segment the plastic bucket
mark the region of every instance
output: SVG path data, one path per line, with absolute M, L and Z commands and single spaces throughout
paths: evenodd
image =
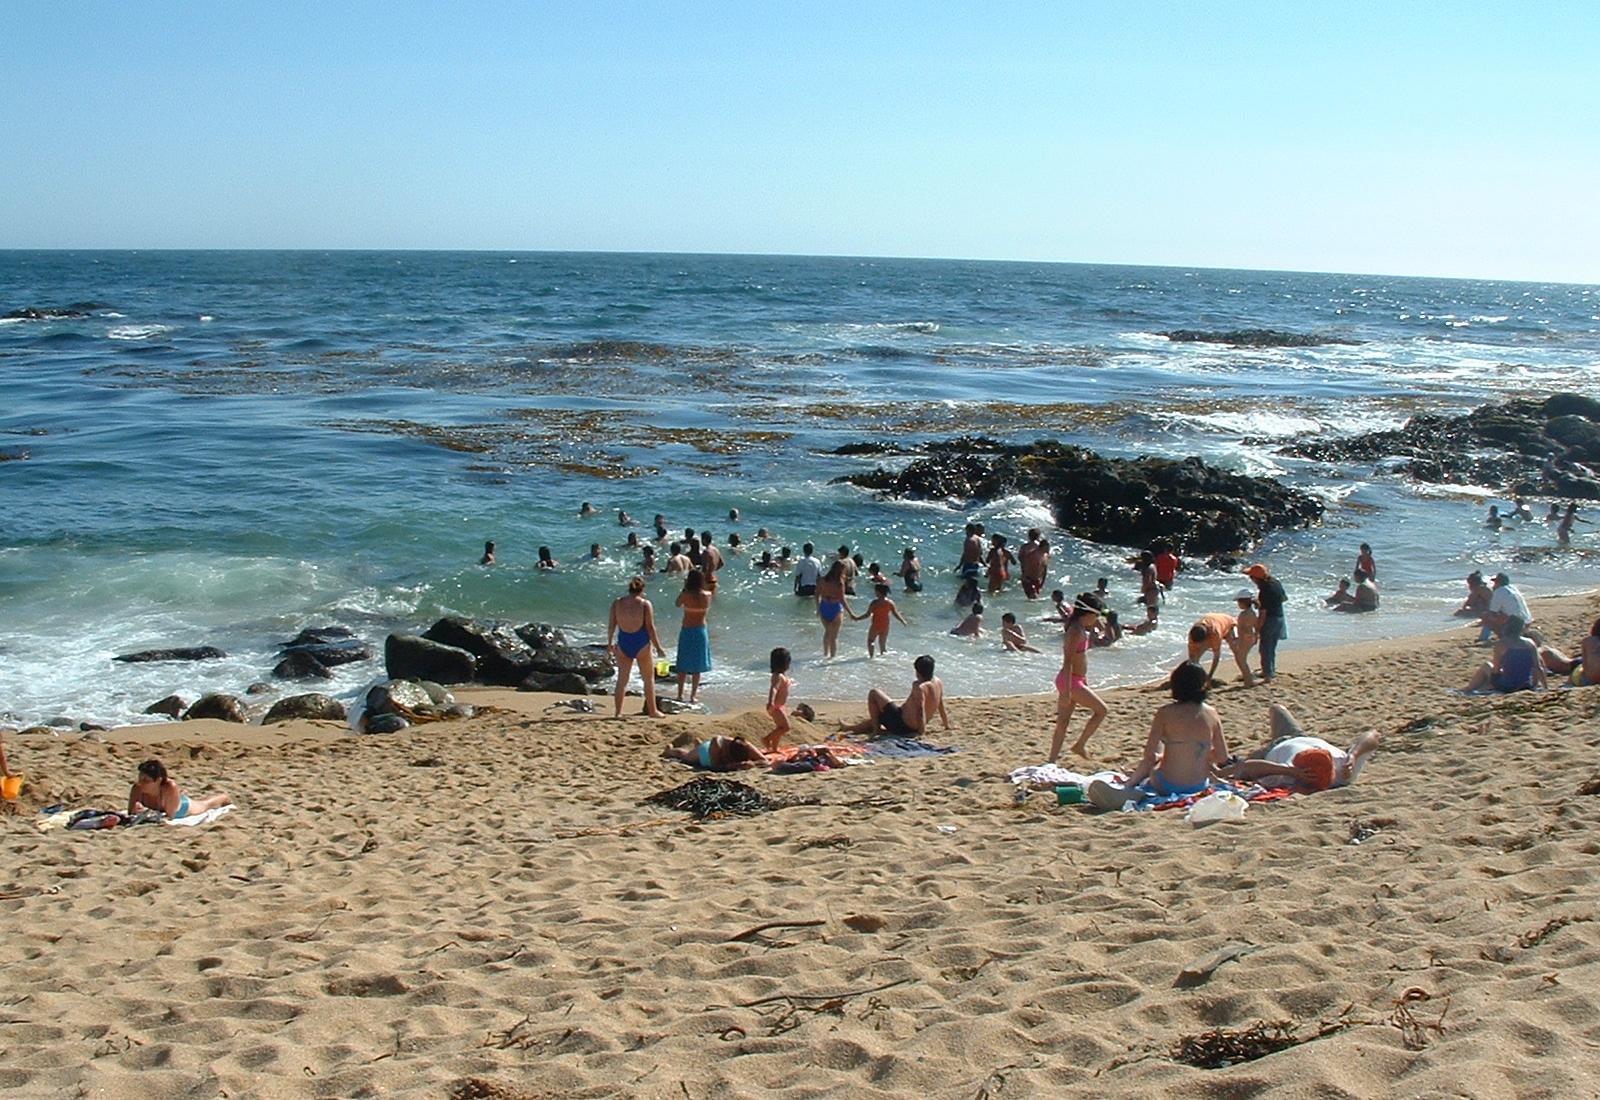
M 1081 804 L 1084 800 L 1085 795 L 1083 786 L 1075 784 L 1068 784 L 1055 787 L 1058 805 L 1070 805 Z
M 23 788 L 23 776 L 19 774 L 4 777 L 0 777 L 0 797 L 12 802 L 18 798 Z

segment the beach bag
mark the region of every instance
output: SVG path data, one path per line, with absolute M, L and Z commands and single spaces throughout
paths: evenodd
M 1242 819 L 1248 807 L 1246 800 L 1231 791 L 1215 791 L 1191 806 L 1186 815 L 1186 820 L 1196 826 L 1222 821 L 1236 821 Z

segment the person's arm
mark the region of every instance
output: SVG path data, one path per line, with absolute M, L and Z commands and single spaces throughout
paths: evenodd
M 854 612 L 850 604 L 847 596 L 841 591 L 839 600 L 846 613 L 849 614 L 853 621 L 857 621 L 862 618 L 866 617 L 865 614 L 859 615 Z
M 909 626 L 909 624 L 899 612 L 897 607 L 891 604 L 891 613 L 895 619 L 905 626 Z
M 769 682 L 769 690 L 766 702 L 766 705 L 769 709 L 775 705 L 775 701 L 779 685 L 779 673 L 773 673 Z
M 1223 732 L 1220 717 L 1216 717 L 1213 723 L 1210 759 L 1210 763 L 1213 768 L 1217 768 L 1225 764 L 1229 760 L 1230 755 Z
M 1214 678 L 1220 660 L 1220 656 L 1222 645 L 1222 640 L 1218 638 L 1212 648 L 1213 649 L 1211 661 L 1207 676 L 1208 682 Z
M 145 808 L 139 799 L 137 794 L 138 790 L 137 783 L 130 788 L 130 792 L 128 804 L 128 814 L 133 815 Z
M 1162 743 L 1162 719 L 1159 711 L 1153 720 L 1140 764 L 1132 775 L 1126 781 L 1126 786 L 1134 786 L 1147 779 L 1155 767 L 1159 748 Z
M 1532 684 L 1534 688 L 1543 690 L 1549 685 L 1544 666 L 1535 648 L 1533 664 Z
M 607 648 L 615 648 L 616 643 L 615 638 L 617 630 L 616 603 L 614 601 L 609 610 L 608 616 L 607 633 Z
M 937 709 L 941 720 L 942 728 L 947 731 L 952 728 L 950 720 L 945 706 L 945 702 L 942 690 L 938 692 L 938 702 Z M 926 726 L 926 712 L 924 712 L 924 726 Z
M 658 657 L 665 657 L 666 654 L 658 638 L 653 612 L 653 607 L 649 601 L 645 601 L 645 611 L 644 622 L 654 651 Z

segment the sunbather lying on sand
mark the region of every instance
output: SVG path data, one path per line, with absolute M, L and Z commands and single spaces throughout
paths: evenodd
M 700 742 L 692 734 L 681 734 L 670 746 L 663 750 L 662 759 L 678 761 L 704 770 L 717 771 L 731 771 L 745 768 L 766 766 L 768 761 L 758 747 L 740 738 L 723 736 L 716 736 Z
M 1152 796 L 1175 796 L 1197 794 L 1211 787 L 1213 766 L 1224 764 L 1228 758 L 1219 715 L 1206 701 L 1210 675 L 1195 661 L 1185 661 L 1174 669 L 1169 678 L 1169 687 L 1174 701 L 1160 708 L 1155 714 L 1140 765 L 1121 786 L 1096 779 L 1086 791 L 1089 802 L 1102 809 L 1113 809 Z
M 1290 787 L 1306 793 L 1347 785 L 1356 779 L 1370 756 L 1379 746 L 1381 738 L 1377 731 L 1367 731 L 1346 750 L 1341 750 L 1323 739 L 1306 735 L 1299 723 L 1285 706 L 1274 704 L 1269 712 L 1272 740 L 1246 758 L 1219 770 L 1226 777 L 1239 782 L 1254 782 L 1266 787 Z
M 1572 686 L 1587 686 L 1600 684 L 1600 618 L 1593 624 L 1590 634 L 1582 640 L 1578 654 L 1573 658 L 1552 647 L 1541 647 L 1540 657 L 1545 668 L 1550 672 L 1569 677 Z
M 233 804 L 229 794 L 218 792 L 191 799 L 170 776 L 162 762 L 153 758 L 139 765 L 137 778 L 130 791 L 128 814 L 133 815 L 145 809 L 160 810 L 172 821 Z

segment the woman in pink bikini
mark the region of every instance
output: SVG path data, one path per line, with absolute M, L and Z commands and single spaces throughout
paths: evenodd
M 1058 710 L 1048 760 L 1056 763 L 1075 709 L 1080 704 L 1090 710 L 1090 717 L 1071 749 L 1074 754 L 1087 757 L 1086 744 L 1107 714 L 1107 708 L 1101 698 L 1088 687 L 1086 678 L 1087 654 L 1104 608 L 1103 601 L 1093 593 L 1082 593 L 1076 597 L 1064 629 L 1062 666 L 1055 680 L 1058 697 Z

